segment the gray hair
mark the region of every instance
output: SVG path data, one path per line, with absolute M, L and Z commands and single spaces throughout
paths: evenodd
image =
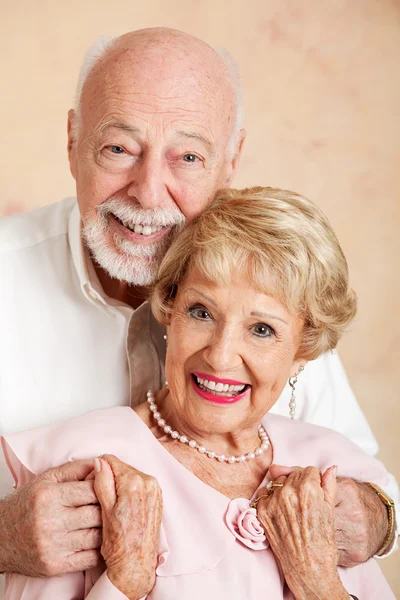
M 80 69 L 76 88 L 74 105 L 75 115 L 74 130 L 76 136 L 79 130 L 81 115 L 81 104 L 83 88 L 86 81 L 90 73 L 95 66 L 115 44 L 119 38 L 114 36 L 101 36 L 90 46 L 85 55 Z M 220 56 L 227 71 L 232 88 L 234 92 L 235 104 L 235 116 L 233 129 L 231 139 L 229 145 L 229 151 L 234 153 L 238 135 L 243 123 L 244 113 L 243 98 L 243 94 L 240 75 L 238 65 L 229 52 L 222 48 L 214 48 L 215 52 Z

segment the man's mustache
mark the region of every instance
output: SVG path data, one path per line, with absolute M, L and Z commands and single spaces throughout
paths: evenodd
M 109 214 L 113 214 L 125 224 L 131 228 L 137 225 L 164 227 L 177 225 L 182 226 L 187 222 L 185 217 L 178 207 L 145 209 L 128 201 L 119 199 L 115 197 L 108 200 L 97 207 L 98 213 L 101 218 L 105 219 Z

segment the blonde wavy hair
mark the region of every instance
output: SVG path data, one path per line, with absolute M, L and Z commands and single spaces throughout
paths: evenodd
M 152 293 L 151 302 L 154 315 L 162 324 L 168 322 L 178 287 L 192 269 L 197 269 L 208 281 L 223 285 L 228 283 L 234 273 L 243 274 L 252 288 L 277 298 L 292 313 L 304 319 L 303 335 L 297 355 L 309 361 L 336 347 L 338 340 L 356 312 L 356 295 L 349 286 L 347 262 L 334 231 L 322 211 L 307 199 L 293 192 L 271 188 L 255 187 L 242 190 L 221 190 L 203 214 L 188 225 L 175 239 L 160 266 L 158 278 Z

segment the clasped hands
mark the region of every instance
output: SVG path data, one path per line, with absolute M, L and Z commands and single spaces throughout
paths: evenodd
M 15 572 L 34 577 L 49 577 L 87 570 L 98 565 L 103 557 L 107 566 L 107 576 L 113 584 L 131 600 L 138 600 L 147 594 L 154 585 L 158 553 L 162 511 L 162 493 L 156 479 L 137 470 L 112 455 L 104 455 L 101 459 L 76 461 L 48 470 L 20 488 L 0 504 L 0 571 Z
M 376 494 L 371 489 L 368 485 L 349 478 L 336 478 L 333 468 L 329 469 L 323 476 L 318 479 L 319 471 L 310 467 L 306 470 L 298 467 L 285 467 L 277 465 L 272 465 L 269 471 L 270 479 L 286 483 L 292 474 L 301 472 L 305 474 L 314 473 L 313 483 L 316 487 L 325 485 L 326 481 L 330 482 L 330 488 L 334 494 L 331 501 L 334 523 L 336 545 L 338 552 L 338 565 L 344 567 L 352 567 L 364 562 L 379 552 L 387 532 L 388 526 L 387 510 Z M 297 492 L 299 492 L 300 482 L 298 482 Z M 335 483 L 331 478 L 335 477 Z
M 99 547 L 107 563 L 108 575 L 115 585 L 129 597 L 140 598 L 142 589 L 151 587 L 154 582 L 162 508 L 161 491 L 155 479 L 142 473 L 111 456 L 104 456 L 100 462 L 101 471 L 93 472 L 93 461 L 76 461 L 45 472 L 1 503 L 0 520 L 3 526 L 7 550 L 0 558 L 0 569 L 6 571 L 13 571 L 32 576 L 51 576 L 76 571 L 83 571 L 95 566 L 100 560 Z M 274 539 L 287 534 L 274 529 L 274 508 L 279 498 L 284 499 L 297 488 L 297 496 L 319 503 L 322 507 L 321 520 L 329 524 L 326 536 L 329 541 L 328 555 L 342 566 L 352 566 L 366 560 L 380 549 L 387 530 L 388 523 L 386 509 L 377 496 L 367 485 L 348 479 L 336 479 L 331 471 L 329 488 L 322 490 L 320 472 L 312 468 L 302 469 L 272 466 L 270 470 L 271 479 L 285 482 L 284 487 L 276 489 L 270 499 L 259 503 L 259 517 L 265 528 L 272 547 L 278 558 L 281 551 Z M 136 591 L 120 589 L 124 584 L 118 574 L 136 564 L 135 573 L 128 574 L 137 587 Z M 287 498 L 288 522 L 297 523 L 299 518 L 298 500 L 289 503 Z M 126 565 L 122 555 L 128 546 L 137 558 L 137 562 L 132 560 Z M 300 474 L 309 479 L 300 495 Z M 324 493 L 330 494 L 328 503 Z M 336 490 L 334 500 L 333 483 Z
M 349 479 L 336 479 L 336 467 L 332 466 L 322 474 L 314 467 L 301 468 L 297 467 L 288 468 L 272 465 L 269 471 L 270 479 L 282 486 L 274 486 L 272 493 L 262 494 L 257 505 L 257 516 L 264 529 L 272 550 L 280 563 L 287 583 L 297 599 L 327 598 L 348 599 L 348 594 L 341 584 L 336 566 L 353 566 L 366 560 L 379 549 L 385 535 L 384 531 L 374 530 L 374 521 L 368 508 L 381 510 L 380 501 L 376 502 L 368 486 Z M 384 513 L 380 522 L 384 522 Z

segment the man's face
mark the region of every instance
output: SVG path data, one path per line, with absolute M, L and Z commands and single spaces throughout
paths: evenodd
M 202 85 L 198 75 L 178 68 L 166 75 L 157 65 L 151 72 L 127 51 L 119 60 L 109 61 L 102 72 L 90 74 L 84 90 L 78 136 L 75 142 L 70 136 L 70 161 L 72 173 L 76 180 L 78 200 L 82 217 L 84 238 L 96 261 L 110 276 L 135 285 L 148 285 L 154 281 L 160 262 L 179 227 L 200 214 L 210 202 L 217 190 L 230 184 L 236 165 L 236 159 L 228 149 L 231 136 L 232 106 L 215 87 Z

